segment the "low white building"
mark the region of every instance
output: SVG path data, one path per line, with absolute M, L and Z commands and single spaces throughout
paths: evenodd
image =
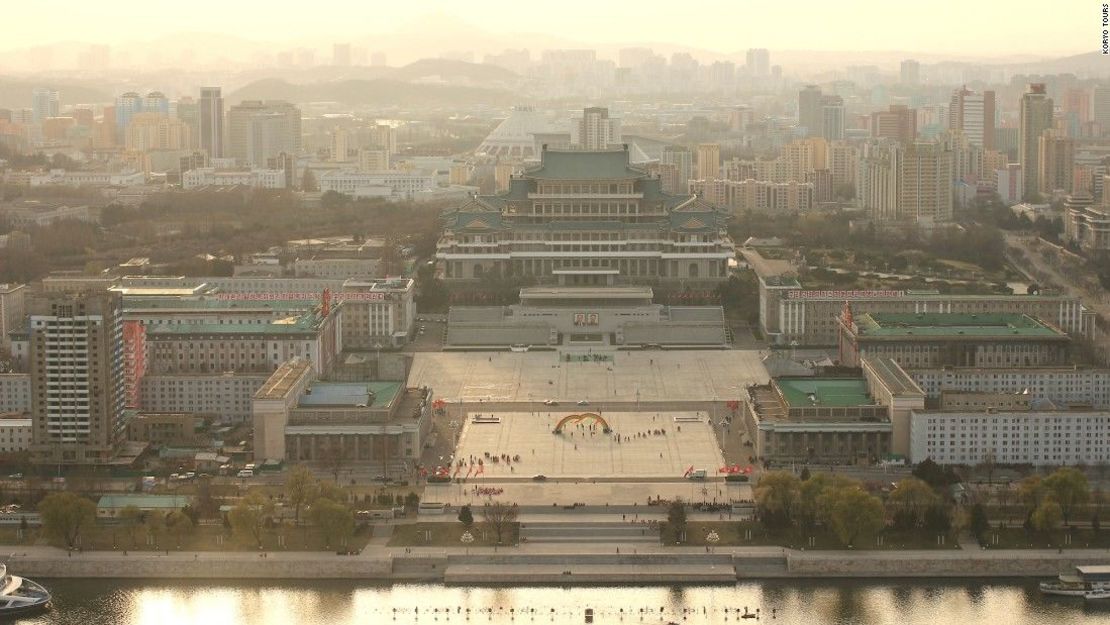
M 332 191 L 354 197 L 387 197 L 391 199 L 411 199 L 419 193 L 434 191 L 437 187 L 435 174 L 421 171 L 387 171 L 365 172 L 342 170 L 323 173 L 318 179 L 320 192 Z
M 26 228 L 30 226 L 36 226 L 43 227 L 62 220 L 75 220 L 88 222 L 93 220 L 89 207 L 85 205 L 69 205 L 47 201 L 31 200 L 25 200 L 9 204 L 0 205 L 0 212 L 12 228 Z
M 52 169 L 47 173 L 30 177 L 30 186 L 134 186 L 146 184 L 146 175 L 142 172 L 130 171 L 117 173 L 97 171 L 69 171 L 62 169 Z
M 371 279 L 379 276 L 380 261 L 376 258 L 298 258 L 293 262 L 294 274 L 298 278 L 309 277 L 343 280 L 352 278 L 357 279 Z
M 1048 400 L 1058 405 L 1082 405 L 1097 409 L 1110 409 L 1110 369 L 1073 366 L 1036 368 L 1004 368 L 951 367 L 918 369 L 909 369 L 908 373 L 925 392 L 927 397 L 936 398 L 944 391 L 973 392 L 1014 394 L 1027 392 L 1030 400 Z
M 182 173 L 182 186 L 185 190 L 189 190 L 209 186 L 246 186 L 254 188 L 277 189 L 282 189 L 286 187 L 286 171 L 278 169 L 220 170 L 210 167 L 190 170 Z
M 28 418 L 0 418 L 0 453 L 9 453 L 29 450 L 32 434 L 32 420 Z
M 1036 466 L 1054 466 L 1084 464 L 1093 465 L 1110 461 L 1110 411 L 1012 411 L 990 412 L 955 411 L 914 411 L 911 416 L 910 437 L 912 462 L 917 463 L 929 458 L 939 464 L 954 464 L 973 465 L 989 460 L 997 464 L 1030 464 Z

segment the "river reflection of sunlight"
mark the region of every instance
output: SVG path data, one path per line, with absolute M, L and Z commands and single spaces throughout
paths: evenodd
M 1030 585 L 982 583 L 970 584 L 920 581 L 876 582 L 775 580 L 726 586 L 654 587 L 448 587 L 433 585 L 375 586 L 345 582 L 208 584 L 183 582 L 173 586 L 106 580 L 46 580 L 56 596 L 56 609 L 27 623 L 62 625 L 553 625 L 586 623 L 586 611 L 591 610 L 598 625 L 707 625 L 771 623 L 785 625 L 1039 625 L 1044 622 L 1089 625 L 1108 622 L 1107 613 L 1092 612 L 1080 602 L 1048 601 Z

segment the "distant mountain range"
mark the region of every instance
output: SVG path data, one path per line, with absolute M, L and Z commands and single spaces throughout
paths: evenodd
M 234 103 L 244 100 L 282 99 L 295 103 L 319 102 L 326 101 L 354 105 L 377 107 L 427 105 L 476 104 L 503 105 L 515 103 L 519 98 L 510 91 L 477 87 L 435 84 L 415 84 L 391 79 L 347 80 L 295 84 L 279 79 L 263 79 L 252 82 L 224 97 L 228 101 Z
M 43 87 L 56 88 L 64 94 L 64 101 L 68 103 L 99 103 L 112 101 L 114 97 L 110 92 L 99 86 L 95 86 L 74 80 L 50 80 L 46 81 L 0 76 L 0 108 L 18 109 L 31 107 L 32 93 L 35 88 Z

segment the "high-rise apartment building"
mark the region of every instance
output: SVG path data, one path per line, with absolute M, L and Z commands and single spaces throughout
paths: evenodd
M 830 171 L 832 186 L 837 186 L 855 183 L 856 174 L 859 158 L 859 152 L 855 145 L 842 141 L 838 141 L 829 143 L 827 155 L 827 164 Z
M 1065 127 L 1069 137 L 1076 138 L 1083 136 L 1084 129 L 1092 119 L 1092 93 L 1086 89 L 1078 88 L 1070 88 L 1064 93 L 1063 111 Z
M 902 61 L 900 65 L 900 82 L 905 85 L 918 85 L 920 81 L 920 64 L 917 60 L 908 59 Z
M 753 77 L 767 77 L 770 73 L 770 61 L 769 52 L 766 48 L 747 49 L 746 58 L 746 68 L 749 75 Z
M 906 144 L 912 143 L 916 137 L 916 111 L 904 105 L 891 105 L 887 111 L 878 111 L 871 114 L 871 136 L 877 138 L 891 138 Z
M 32 93 L 32 108 L 33 122 L 37 124 L 48 118 L 59 116 L 60 97 L 58 90 L 46 88 L 35 88 Z
M 948 116 L 949 125 L 950 129 L 963 131 L 971 143 L 987 150 L 994 149 L 995 109 L 995 91 L 974 92 L 962 87 L 954 92 L 951 98 Z
M 331 146 L 330 151 L 331 161 L 336 162 L 344 162 L 348 160 L 351 152 L 351 132 L 346 128 L 336 126 L 331 133 Z
M 115 139 L 118 145 L 124 142 L 126 129 L 134 115 L 143 112 L 143 99 L 137 92 L 127 92 L 116 98 L 115 109 L 115 118 L 116 122 L 115 127 L 116 135 Z
M 142 112 L 147 113 L 152 113 L 169 114 L 169 100 L 162 92 L 156 91 L 151 91 L 143 99 L 142 108 Z
M 952 154 L 937 143 L 914 143 L 909 145 L 894 141 L 879 141 L 866 144 L 861 156 L 856 181 L 858 202 L 861 207 L 869 210 L 874 219 L 882 221 L 910 221 L 922 223 L 951 221 L 953 212 L 953 193 Z
M 843 99 L 839 95 L 823 96 L 822 103 L 821 136 L 827 141 L 839 140 L 844 138 L 845 120 L 845 112 Z
M 145 152 L 151 150 L 175 150 L 188 149 L 191 140 L 188 126 L 180 120 L 160 113 L 145 112 L 134 115 L 125 132 L 125 147 L 129 150 Z
M 29 307 L 29 358 L 32 393 L 32 456 L 36 462 L 67 464 L 104 464 L 111 461 L 124 437 L 125 427 L 124 407 L 125 403 L 121 299 L 118 294 L 91 291 L 83 293 L 49 293 L 31 300 Z
M 198 123 L 199 137 L 196 145 L 207 153 L 209 158 L 224 158 L 224 123 L 223 100 L 220 87 L 201 87 L 198 105 Z
M 199 104 L 191 97 L 186 96 L 179 99 L 176 104 L 176 117 L 189 128 L 189 142 L 188 149 L 196 149 L 199 144 L 200 129 L 199 124 Z
M 660 162 L 665 165 L 670 165 L 674 167 L 676 185 L 672 188 L 665 188 L 664 191 L 668 193 L 685 193 L 689 182 L 693 175 L 693 162 L 690 151 L 684 146 L 666 145 L 662 150 Z
M 798 95 L 798 120 L 799 126 L 804 127 L 806 136 L 820 136 L 822 129 L 821 125 L 822 117 L 822 94 L 820 88 L 815 85 L 807 85 Z
M 697 152 L 695 178 L 701 180 L 712 180 L 720 177 L 721 162 L 720 155 L 720 145 L 715 143 L 705 143 L 697 145 Z
M 359 129 L 360 140 L 365 139 L 360 147 L 368 147 L 385 150 L 392 155 L 398 153 L 397 138 L 396 133 L 391 125 L 387 124 L 378 123 L 365 130 Z
M 1091 112 L 1092 120 L 1096 122 L 1100 127 L 1101 134 L 1105 135 L 1110 133 L 1110 86 L 1102 86 L 1093 88 L 1091 96 Z
M 351 65 L 351 45 L 348 43 L 337 43 L 333 45 L 333 58 L 332 65 L 339 67 L 347 67 Z
M 589 107 L 584 109 L 581 117 L 577 117 L 572 120 L 570 141 L 571 145 L 579 149 L 590 150 L 605 150 L 612 146 L 621 145 L 620 119 L 609 117 L 609 109 L 602 107 Z
M 1066 193 L 1071 193 L 1073 189 L 1073 182 L 1075 147 L 1075 141 L 1056 130 L 1046 130 L 1039 138 L 1038 147 L 1038 185 L 1041 195 L 1050 195 L 1054 192 L 1060 190 Z
M 1053 100 L 1048 97 L 1043 83 L 1031 83 L 1021 99 L 1019 117 L 1019 162 L 1022 166 L 1025 200 L 1035 195 L 1040 187 L 1040 139 L 1044 132 L 1053 126 Z
M 363 148 L 358 151 L 358 169 L 362 172 L 369 172 L 386 171 L 390 169 L 391 161 L 389 151 L 382 149 L 371 149 Z M 465 184 L 465 180 L 464 182 L 455 184 Z
M 230 107 L 227 118 L 228 134 L 228 156 L 236 159 L 239 164 L 254 167 L 264 167 L 267 161 L 281 153 L 297 154 L 301 146 L 301 112 L 296 106 L 284 101 L 267 101 L 249 100 Z
M 952 154 L 937 143 L 915 143 L 905 147 L 900 163 L 901 167 L 899 179 L 900 193 L 899 218 L 924 223 L 951 221 L 953 214 L 953 189 Z

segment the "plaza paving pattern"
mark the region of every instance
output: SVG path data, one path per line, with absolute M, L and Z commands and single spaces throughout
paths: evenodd
M 661 351 L 613 352 L 613 362 L 561 362 L 557 352 L 428 352 L 416 354 L 409 380 L 410 386 L 430 386 L 436 396 L 450 401 L 541 402 L 546 399 L 562 401 L 700 401 L 741 399 L 748 385 L 767 382 L 768 375 L 757 350 L 709 350 Z
M 482 476 L 487 478 L 543 474 L 548 477 L 639 477 L 680 478 L 688 468 L 705 469 L 711 476 L 724 462 L 706 412 L 608 412 L 601 415 L 613 431 L 606 435 L 601 424 L 588 419 L 578 424 L 568 424 L 561 434 L 552 433 L 558 422 L 567 415 L 593 413 L 587 408 L 556 411 L 495 413 L 500 423 L 476 422 L 473 413 L 465 420 L 455 457 L 469 463 L 481 459 Z M 503 455 L 520 456 L 520 462 L 491 461 L 490 456 L 499 458 Z

